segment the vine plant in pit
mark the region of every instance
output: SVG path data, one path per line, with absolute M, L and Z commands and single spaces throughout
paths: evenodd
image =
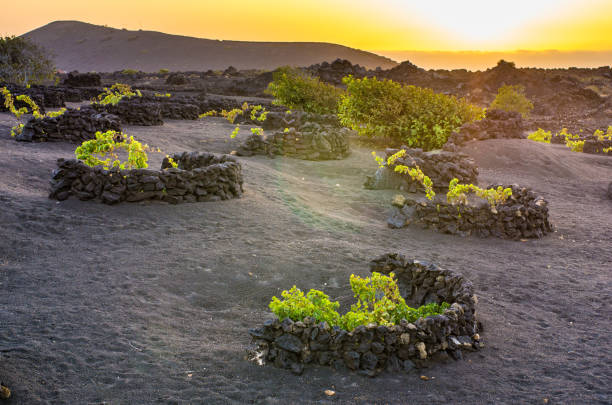
M 361 325 L 375 324 L 388 326 L 398 324 L 402 319 L 413 322 L 420 318 L 440 314 L 450 307 L 448 303 L 433 303 L 417 308 L 411 308 L 405 302 L 399 291 L 394 273 L 388 276 L 374 272 L 371 277 L 363 278 L 353 274 L 350 277 L 350 283 L 353 294 L 357 301 L 346 314 L 340 315 L 337 311 L 340 304 L 336 301 L 331 301 L 327 295 L 321 291 L 312 289 L 305 295 L 295 286 L 281 293 L 282 300 L 276 297 L 272 298 L 268 308 L 281 320 L 289 318 L 295 321 L 301 321 L 307 317 L 311 317 L 317 322 L 326 322 L 331 326 L 337 326 L 348 331 L 352 330 Z
M 11 136 L 14 137 L 22 132 L 25 125 L 21 120 L 21 118 L 24 114 L 28 114 L 28 107 L 30 107 L 31 113 L 35 119 L 40 120 L 49 117 L 51 118 L 61 116 L 66 111 L 66 107 L 54 112 L 48 112 L 45 114 L 41 114 L 39 106 L 27 95 L 17 95 L 13 100 L 13 96 L 6 87 L 1 87 L 0 92 L 4 98 L 4 105 L 20 122 L 11 128 Z M 19 101 L 27 105 L 16 109 L 15 101 Z
M 110 130 L 105 132 L 96 132 L 94 139 L 83 142 L 75 151 L 75 157 L 90 167 L 102 166 L 105 169 L 117 168 L 118 169 L 143 169 L 148 167 L 148 157 L 146 151 L 153 151 L 147 144 L 143 145 L 132 137 L 119 132 Z M 120 152 L 127 153 L 127 159 L 123 162 L 120 157 Z M 172 166 L 176 168 L 179 165 L 167 156 Z

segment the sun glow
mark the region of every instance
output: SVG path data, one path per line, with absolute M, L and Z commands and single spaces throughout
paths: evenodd
M 234 1 L 230 3 L 204 0 L 179 0 L 169 3 L 165 0 L 106 0 L 101 8 L 80 0 L 31 0 L 27 18 L 20 18 L 23 6 L 18 2 L 10 2 L 2 7 L 0 15 L 0 35 L 21 34 L 55 20 L 76 20 L 119 28 L 152 30 L 175 34 L 215 39 L 255 41 L 308 42 L 331 42 L 365 50 L 462 51 L 466 50 L 485 51 L 540 50 L 612 50 L 612 0 L 515 0 L 508 2 L 489 0 L 370 0 L 318 0 L 300 1 L 282 0 Z

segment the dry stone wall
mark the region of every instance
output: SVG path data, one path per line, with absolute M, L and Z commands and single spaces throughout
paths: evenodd
M 478 199 L 466 205 L 459 204 L 453 205 L 448 203 L 437 196 L 435 200 L 395 198 L 391 214 L 388 220 L 388 225 L 393 228 L 400 228 L 415 223 L 440 232 L 465 236 L 475 235 L 481 237 L 487 237 L 492 236 L 505 239 L 540 238 L 553 231 L 553 226 L 549 220 L 547 201 L 542 197 L 535 194 L 532 190 L 515 185 L 502 187 L 510 187 L 513 195 L 503 204 L 499 204 L 493 209 L 486 200 Z M 496 187 L 500 185 L 493 185 L 489 187 Z
M 174 169 L 166 157 L 160 170 L 141 169 L 125 170 L 114 169 L 108 170 L 98 167 L 90 167 L 75 159 L 68 160 L 58 159 L 58 168 L 52 174 L 50 198 L 62 201 L 73 195 L 82 200 L 95 200 L 107 204 L 114 204 L 122 202 L 135 202 L 149 200 L 158 200 L 173 204 L 191 202 L 217 201 L 240 197 L 243 192 L 243 181 L 241 165 L 234 157 L 227 155 L 216 155 L 211 153 L 186 152 L 170 156 L 179 166 Z
M 102 112 L 98 112 L 90 107 L 86 107 L 79 109 L 68 109 L 61 115 L 57 117 L 46 117 L 42 119 L 31 118 L 25 125 L 21 134 L 16 135 L 16 141 L 36 142 L 45 141 L 63 141 L 79 143 L 90 139 L 94 139 L 97 131 L 104 132 L 110 130 L 121 131 L 120 119 L 117 116 Z
M 350 130 L 345 128 L 323 127 L 316 124 L 301 130 L 291 128 L 287 131 L 277 131 L 270 135 L 262 135 L 252 134 L 243 142 L 237 150 L 238 156 L 268 155 L 270 156 L 281 155 L 307 160 L 326 160 L 343 159 L 349 156 L 350 152 L 349 144 Z
M 302 374 L 306 365 L 315 364 L 332 367 L 338 371 L 354 371 L 366 376 L 375 376 L 384 371 L 395 373 L 424 366 L 430 361 L 450 356 L 461 360 L 464 351 L 472 351 L 481 348 L 483 344 L 479 334 L 481 326 L 476 319 L 476 299 L 472 283 L 460 275 L 427 262 L 410 259 L 395 253 L 381 256 L 371 262 L 370 271 L 386 274 L 395 273 L 401 294 L 409 305 L 416 307 L 433 302 L 439 303 L 446 302 L 452 305 L 443 314 L 420 319 L 411 323 L 404 320 L 398 325 L 382 326 L 371 324 L 348 331 L 335 327 L 330 327 L 326 322 L 316 323 L 311 317 L 295 322 L 290 319 L 281 320 L 274 318 L 267 321 L 261 327 L 249 330 L 255 344 L 250 353 L 252 360 L 290 370 L 296 374 Z
M 467 142 L 473 140 L 500 139 L 521 139 L 525 138 L 525 126 L 522 118 L 520 114 L 516 112 L 509 112 L 501 110 L 494 109 L 487 110 L 485 118 L 479 121 L 464 124 L 459 130 L 452 133 L 444 146 L 444 150 L 453 151 L 459 146 L 463 145 Z

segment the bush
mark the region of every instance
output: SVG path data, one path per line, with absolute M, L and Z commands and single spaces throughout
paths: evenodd
M 511 195 L 512 197 L 512 189 L 499 186 L 497 188 L 483 189 L 472 184 L 459 184 L 459 179 L 455 178 L 449 182 L 449 190 L 447 193 L 447 201 L 451 204 L 467 204 L 468 201 L 467 194 L 471 192 L 478 196 L 488 201 L 493 210 L 498 204 L 504 204 Z
M 117 83 L 109 88 L 104 88 L 104 92 L 97 96 L 96 103 L 103 105 L 115 105 L 125 97 L 130 98 L 135 96 L 142 97 L 141 91 L 137 90 L 133 91 L 131 87 L 126 84 Z
M 126 75 L 134 75 L 138 73 L 139 72 L 133 69 L 125 69 L 121 71 L 121 74 Z
M 90 167 L 101 166 L 107 169 L 111 168 L 128 169 L 148 168 L 148 157 L 145 151 L 149 146 L 143 145 L 131 136 L 128 139 L 126 135 L 112 130 L 103 133 L 99 131 L 95 133 L 95 139 L 83 142 L 81 146 L 77 147 L 75 151 L 75 156 Z M 118 154 L 122 150 L 127 153 L 127 160 L 122 162 Z M 100 158 L 107 158 L 103 160 Z
M 338 313 L 339 303 L 330 301 L 328 296 L 320 291 L 311 289 L 306 295 L 294 285 L 289 291 L 282 291 L 283 301 L 274 296 L 269 306 L 273 313 L 281 320 L 289 318 L 295 321 L 301 321 L 306 317 L 311 317 L 317 322 L 326 322 L 331 326 L 338 326 L 348 331 L 354 330 L 357 326 L 373 323 L 379 325 L 397 325 L 402 319 L 413 322 L 422 317 L 440 314 L 449 307 L 448 303 L 437 304 L 433 303 L 422 306 L 416 309 L 409 307 L 401 296 L 393 272 L 388 276 L 374 272 L 371 277 L 362 278 L 355 275 L 350 276 L 350 286 L 358 303 L 351 305 L 351 310 L 342 316 Z
M 292 109 L 297 109 L 312 113 L 323 114 L 335 114 L 338 110 L 338 104 L 343 91 L 335 86 L 322 82 L 317 78 L 309 75 L 297 69 L 289 67 L 283 67 L 276 70 L 273 74 L 273 80 L 268 86 L 266 93 L 272 95 L 275 99 L 273 104 L 287 106 Z
M 491 109 L 500 109 L 506 111 L 511 111 L 520 113 L 525 118 L 527 118 L 534 107 L 533 103 L 525 97 L 525 88 L 521 85 L 504 85 L 498 89 L 496 97 L 489 107 Z
M 34 84 L 39 84 L 46 80 L 50 80 L 57 79 L 55 75 L 55 67 L 48 53 L 41 47 L 37 45 L 27 38 L 11 36 L 13 37 L 0 37 L 0 82 L 18 83 L 23 85 Z
M 169 73 L 169 69 L 163 68 L 159 70 L 160 75 L 161 74 L 165 74 Z
M 546 131 L 540 128 L 538 128 L 538 130 L 529 134 L 528 139 L 538 142 L 546 143 L 550 143 L 551 141 L 552 136 L 551 131 Z
M 357 131 L 359 135 L 371 138 L 389 138 L 397 145 L 405 144 L 410 147 L 418 147 L 428 150 L 439 148 L 445 144 L 450 133 L 465 123 L 481 119 L 484 114 L 483 110 L 470 104 L 465 100 L 437 93 L 430 89 L 413 86 L 403 86 L 390 80 L 378 80 L 374 78 L 357 79 L 349 75 L 343 79 L 348 91 L 342 96 L 338 113 L 341 123 Z

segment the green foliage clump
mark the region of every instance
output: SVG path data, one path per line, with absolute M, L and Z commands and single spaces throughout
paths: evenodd
M 283 301 L 274 296 L 269 305 L 270 310 L 281 319 L 289 318 L 295 321 L 300 321 L 307 317 L 312 317 L 318 322 L 327 322 L 331 325 L 338 325 L 340 316 L 337 310 L 339 307 L 339 303 L 330 301 L 328 296 L 320 291 L 312 289 L 304 296 L 303 292 L 294 285 L 289 291 L 284 290 L 281 294 Z
M 525 88 L 521 85 L 504 85 L 498 89 L 498 93 L 489 108 L 492 109 L 498 109 L 506 111 L 512 111 L 520 113 L 525 118 L 527 118 L 534 107 L 533 103 L 525 96 Z
M 571 151 L 576 152 L 583 152 L 583 149 L 585 141 L 583 140 L 576 140 L 566 139 L 566 145 Z
M 148 168 L 148 157 L 145 151 L 149 149 L 148 145 L 143 145 L 134 139 L 133 136 L 128 137 L 122 133 L 112 130 L 104 132 L 97 131 L 95 135 L 95 139 L 86 141 L 76 148 L 75 153 L 76 157 L 81 160 L 90 167 L 101 166 L 107 169 L 111 168 L 128 169 Z M 122 150 L 127 153 L 127 161 L 121 161 L 118 154 Z
M 297 69 L 286 66 L 278 69 L 273 74 L 273 80 L 266 89 L 266 93 L 272 95 L 275 99 L 273 104 L 286 106 L 292 109 L 297 109 L 312 113 L 323 114 L 335 114 L 338 110 L 338 104 L 343 91 L 335 86 L 320 81 L 320 79 L 309 75 Z
M 552 135 L 551 131 L 546 131 L 540 128 L 538 128 L 538 130 L 533 132 L 528 135 L 528 139 L 532 140 L 533 141 L 545 143 L 550 143 L 551 141 Z
M 455 178 L 449 182 L 449 190 L 447 194 L 447 201 L 452 204 L 467 204 L 467 193 L 471 192 L 479 197 L 488 201 L 492 209 L 499 204 L 504 204 L 511 195 L 512 197 L 512 188 L 504 188 L 500 186 L 496 188 L 487 189 L 483 189 L 472 184 L 459 184 L 459 179 Z
M 47 80 L 57 80 L 55 67 L 53 62 L 47 52 L 28 38 L 11 36 L 12 37 L 0 37 L 0 82 L 4 82 L 15 83 L 24 85 L 35 84 L 39 84 Z
M 159 71 L 160 74 L 165 74 L 169 73 L 169 69 L 165 68 L 161 68 Z
M 121 74 L 126 75 L 134 75 L 138 73 L 139 72 L 133 69 L 125 69 L 121 71 Z
M 482 119 L 485 111 L 461 99 L 437 93 L 430 89 L 413 86 L 404 86 L 390 80 L 379 80 L 375 77 L 359 79 L 349 76 L 342 80 L 347 86 L 347 91 L 341 98 L 338 115 L 342 124 L 356 130 L 359 135 L 371 138 L 391 139 L 395 144 L 405 144 L 411 147 L 418 147 L 428 150 L 442 147 L 450 134 L 464 123 Z
M 351 310 L 342 316 L 337 311 L 340 304 L 336 301 L 331 301 L 327 295 L 320 291 L 311 289 L 306 295 L 294 285 L 290 290 L 281 292 L 282 300 L 274 296 L 269 305 L 271 311 L 281 319 L 289 318 L 295 321 L 300 321 L 307 317 L 311 317 L 317 322 L 326 322 L 331 326 L 338 326 L 348 331 L 352 330 L 359 326 L 373 323 L 379 325 L 397 325 L 402 319 L 413 322 L 420 318 L 443 313 L 449 307 L 448 303 L 437 304 L 433 303 L 414 309 L 408 306 L 400 293 L 393 272 L 388 276 L 374 272 L 371 277 L 362 278 L 351 274 L 350 285 L 357 302 L 351 306 Z
M 120 83 L 116 83 L 109 88 L 104 88 L 104 92 L 97 96 L 95 103 L 103 105 L 115 105 L 125 97 L 130 98 L 135 96 L 142 97 L 142 93 L 138 90 L 133 91 L 130 85 Z

